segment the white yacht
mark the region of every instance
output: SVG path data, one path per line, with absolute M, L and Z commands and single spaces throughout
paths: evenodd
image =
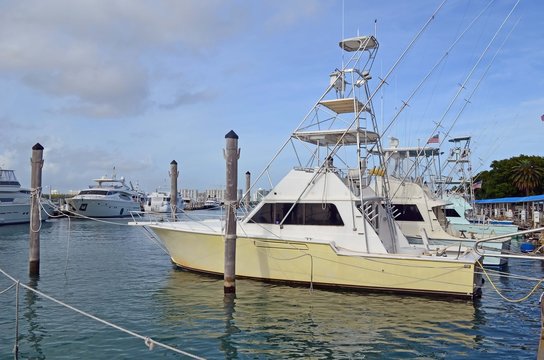
M 30 222 L 31 191 L 28 189 L 21 188 L 21 184 L 16 177 L 14 170 L 0 169 L 0 225 L 23 223 Z M 49 202 L 44 199 L 40 199 L 40 204 L 42 208 L 40 213 L 42 221 L 48 219 L 53 210 L 53 206 Z
M 347 60 L 341 69 L 336 69 L 330 76 L 330 82 L 324 93 L 253 184 L 255 188 L 272 182 L 272 189 L 250 213 L 237 222 L 236 259 L 236 276 L 265 280 L 324 286 L 424 294 L 438 294 L 471 298 L 480 295 L 482 282 L 480 266 L 481 256 L 469 248 L 450 249 L 446 247 L 432 249 L 419 245 L 410 245 L 393 220 L 386 181 L 380 196 L 369 186 L 380 171 L 369 170 L 373 166 L 383 163 L 379 152 L 376 160 L 369 148 L 381 147 L 369 84 L 371 70 L 379 45 L 375 36 L 360 36 L 343 40 L 338 44 L 346 53 Z M 223 274 L 225 257 L 225 222 L 219 218 L 201 221 L 189 220 L 174 222 L 134 222 L 133 225 L 145 225 L 159 238 L 174 263 L 181 268 L 212 274 Z M 285 169 L 284 152 L 292 150 L 296 152 L 289 157 L 297 164 L 274 186 L 272 173 Z M 225 138 L 238 138 L 232 131 Z
M 127 217 L 131 216 L 131 212 L 137 212 L 142 210 L 142 194 L 135 190 L 125 184 L 125 179 L 122 177 L 117 179 L 115 175 L 111 177 L 104 177 L 93 180 L 98 184 L 89 186 L 87 189 L 80 190 L 76 196 L 66 199 L 68 213 L 79 217 L 102 218 L 112 218 Z
M 172 213 L 171 203 L 171 199 L 170 192 L 163 191 L 157 190 L 147 195 L 143 207 L 145 212 L 160 213 Z M 185 202 L 181 195 L 178 192 L 176 204 L 177 203 L 175 208 L 177 213 L 183 211 L 185 204 Z
M 221 207 L 221 203 L 217 198 L 213 198 L 209 197 L 210 198 L 207 198 L 202 207 L 202 209 L 211 210 L 219 209 Z

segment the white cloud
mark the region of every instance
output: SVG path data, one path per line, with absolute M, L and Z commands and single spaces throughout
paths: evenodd
M 19 165 L 17 161 L 17 152 L 14 150 L 5 150 L 4 152 L 0 153 L 0 168 L 7 169 L 12 169 L 17 166 Z
M 182 57 L 202 51 L 213 52 L 221 41 L 238 31 L 243 22 L 235 16 L 240 8 L 217 1 L 194 2 L 176 1 L 156 1 L 152 6 L 142 1 L 56 1 L 7 2 L 0 6 L 0 58 L 0 74 L 19 77 L 26 85 L 52 97 L 62 99 L 63 103 L 55 111 L 80 114 L 92 117 L 122 117 L 142 113 L 152 102 L 148 99 L 153 85 L 151 59 L 161 56 L 163 52 L 168 52 L 170 57 Z M 170 70 L 162 67 L 159 71 L 168 74 Z
M 544 97 L 540 97 L 538 98 L 532 99 L 528 99 L 524 101 L 523 101 L 519 104 L 524 107 L 538 107 L 542 109 L 544 114 Z

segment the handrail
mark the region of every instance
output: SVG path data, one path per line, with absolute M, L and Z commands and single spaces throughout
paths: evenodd
M 538 256 L 524 255 L 516 255 L 500 254 L 482 253 L 478 251 L 478 246 L 482 243 L 501 239 L 515 236 L 528 234 L 536 232 L 540 232 L 544 231 L 544 226 L 539 228 L 531 229 L 518 232 L 488 238 L 475 241 L 473 248 L 476 254 L 483 256 L 491 257 L 506 258 L 531 259 L 539 258 L 540 260 L 544 260 L 544 256 L 536 257 Z

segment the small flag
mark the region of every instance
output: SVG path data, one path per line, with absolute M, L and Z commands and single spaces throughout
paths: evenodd
M 482 185 L 482 181 L 481 180 L 476 182 L 475 181 L 472 185 L 472 189 L 474 190 L 477 189 L 481 189 Z
M 439 143 L 439 134 L 437 134 L 433 136 L 427 141 L 427 144 L 435 143 Z
M 544 113 L 541 117 L 541 121 L 544 121 Z

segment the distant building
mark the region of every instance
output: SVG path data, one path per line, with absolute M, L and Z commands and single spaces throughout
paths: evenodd
M 189 199 L 193 202 L 197 203 L 201 203 L 205 202 L 208 198 L 215 199 L 221 202 L 224 202 L 226 191 L 225 189 L 208 189 L 201 191 L 194 189 L 182 189 L 181 192 L 183 198 Z M 243 193 L 243 189 L 237 189 L 237 199 L 241 200 Z
M 197 201 L 199 193 L 198 190 L 194 189 L 182 189 L 181 191 L 182 197 L 186 199 L 190 199 L 192 202 Z
M 207 189 L 209 190 L 205 190 L 205 198 L 209 198 L 219 200 L 217 201 L 223 202 L 225 198 L 226 192 L 226 190 L 224 189 Z

